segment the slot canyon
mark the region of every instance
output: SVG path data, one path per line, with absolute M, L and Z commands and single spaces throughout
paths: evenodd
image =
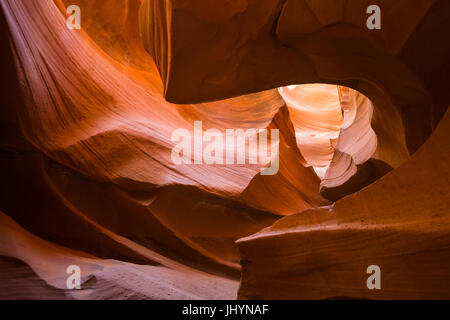
M 450 299 L 450 112 L 450 40 L 450 0 L 0 0 L 1 46 L 0 151 L 0 300 L 16 299 L 113 300 L 185 300 L 416 299 Z M 381 7 L 381 29 L 367 29 L 367 9 L 371 4 Z M 371 264 L 381 269 L 381 290 L 369 290 L 366 282 Z M 68 289 L 68 267 L 77 266 L 81 273 L 79 290 Z M 69 5 L 80 7 L 80 28 L 67 28 Z

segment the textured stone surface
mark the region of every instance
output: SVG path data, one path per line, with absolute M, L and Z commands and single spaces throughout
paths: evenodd
M 311 210 L 281 219 L 269 228 L 239 241 L 243 269 L 239 297 L 245 299 L 325 299 L 337 297 L 347 297 L 371 299 L 450 299 L 448 284 L 450 280 L 449 264 L 450 224 L 449 206 L 450 190 L 448 185 L 450 144 L 448 138 L 450 131 L 450 113 L 448 113 L 428 142 L 406 163 L 358 193 L 337 201 L 332 210 Z M 366 286 L 366 268 L 371 265 L 378 265 L 381 269 L 381 290 L 368 290 Z
M 448 178 L 448 115 L 428 140 L 450 104 L 449 45 L 441 36 L 449 33 L 450 2 L 446 0 L 424 1 L 369 1 L 382 6 L 383 30 L 371 32 L 364 28 L 368 1 L 294 0 L 77 0 L 82 12 L 82 30 L 69 30 L 65 24 L 67 0 L 0 0 L 0 182 L 0 281 L 0 300 L 5 296 L 32 299 L 56 297 L 74 299 L 236 299 L 241 276 L 240 298 L 326 298 L 344 296 L 359 298 L 448 298 Z M 260 176 L 263 165 L 175 165 L 171 159 L 173 131 L 179 129 L 192 130 L 194 121 L 202 121 L 204 129 L 279 129 L 280 169 L 275 176 Z M 68 292 L 63 285 L 68 264 L 81 264 L 84 274 L 82 292 Z M 384 292 L 363 291 L 367 265 L 380 263 Z M 327 82 L 312 100 L 304 94 L 285 95 L 286 86 Z M 323 95 L 332 91 L 331 109 L 321 112 L 327 101 Z M 318 175 L 312 166 L 322 167 Z
M 215 100 L 292 84 L 323 82 L 343 84 L 358 90 L 370 98 L 380 111 L 391 113 L 392 104 L 396 107 L 405 125 L 407 144 L 410 151 L 414 152 L 430 134 L 433 109 L 432 97 L 418 78 L 423 71 L 416 68 L 406 68 L 403 54 L 398 54 L 405 45 L 420 51 L 420 40 L 414 31 L 418 27 L 426 24 L 430 43 L 439 48 L 430 52 L 428 58 L 432 60 L 447 50 L 448 44 L 440 42 L 438 34 L 443 26 L 434 18 L 438 11 L 443 18 L 448 12 L 448 4 L 444 1 L 403 1 L 399 2 L 377 1 L 383 13 L 383 26 L 381 31 L 367 30 L 365 23 L 367 17 L 365 13 L 370 1 L 359 1 L 253 0 L 238 2 L 223 0 L 216 1 L 214 8 L 209 8 L 207 18 L 203 14 L 203 7 L 195 5 L 196 1 L 170 1 L 166 3 L 160 0 L 145 0 L 140 13 L 140 27 L 145 47 L 155 59 L 163 80 L 165 96 L 169 101 L 183 103 Z M 159 17 L 166 17 L 163 23 Z M 443 70 L 433 70 L 439 74 Z M 219 10 L 225 6 L 228 10 Z

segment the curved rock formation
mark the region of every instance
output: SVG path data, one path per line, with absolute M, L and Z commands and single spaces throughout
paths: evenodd
M 337 201 L 332 210 L 310 210 L 281 219 L 269 228 L 249 237 L 239 240 L 243 270 L 239 297 L 250 299 L 327 299 L 337 297 L 351 297 L 373 299 L 450 299 L 449 285 L 450 275 L 448 269 L 450 253 L 450 222 L 449 207 L 450 189 L 448 185 L 450 144 L 448 140 L 450 129 L 450 112 L 445 117 L 428 142 L 405 164 L 356 194 Z M 377 265 L 382 269 L 381 290 L 370 290 L 366 287 L 367 269 L 371 265 Z
M 244 298 L 327 298 L 347 296 L 358 298 L 449 298 L 447 251 L 449 235 L 448 155 L 448 115 L 441 121 L 449 105 L 449 44 L 432 35 L 449 32 L 450 4 L 447 0 L 405 1 L 376 0 L 383 11 L 383 30 L 370 32 L 365 26 L 368 1 L 287 0 L 80 0 L 81 30 L 66 27 L 68 0 L 0 0 L 0 37 L 2 70 L 0 84 L 0 299 L 233 299 L 237 297 Z M 364 292 L 365 263 L 380 264 L 387 277 L 380 292 Z M 67 289 L 67 266 L 78 265 L 82 271 L 82 291 Z M 243 139 L 226 140 L 228 130 L 245 133 Z M 404 264 L 418 265 L 401 274 Z M 408 7 L 409 17 L 398 17 Z M 425 275 L 419 270 L 433 269 Z
M 170 6 L 159 0 L 145 0 L 141 8 L 140 25 L 144 44 L 155 60 L 163 80 L 165 96 L 169 101 L 183 103 L 215 100 L 292 84 L 315 83 L 336 83 L 351 87 L 366 95 L 381 109 L 391 113 L 391 108 L 395 106 L 405 128 L 408 149 L 413 153 L 426 140 L 432 129 L 432 109 L 446 110 L 447 105 L 434 106 L 430 94 L 418 79 L 418 71 L 407 67 L 402 55 L 397 55 L 406 42 L 417 50 L 421 42 L 414 36 L 415 26 L 434 23 L 435 15 L 446 16 L 449 7 L 444 1 L 427 0 L 412 4 L 405 0 L 399 4 L 388 1 L 379 1 L 385 12 L 390 12 L 382 17 L 386 32 L 374 32 L 366 28 L 366 12 L 369 2 L 356 0 L 351 1 L 287 0 L 252 0 L 232 2 L 225 0 L 216 1 L 213 9 L 198 5 L 198 0 L 172 1 Z M 404 7 L 408 7 L 408 15 L 401 27 L 387 28 L 396 25 Z M 446 51 L 447 45 L 435 38 L 433 44 L 441 54 Z M 433 72 L 441 74 L 442 70 L 433 68 Z

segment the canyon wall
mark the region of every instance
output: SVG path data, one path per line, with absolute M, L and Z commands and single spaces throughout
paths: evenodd
M 449 42 L 441 36 L 450 32 L 450 2 L 445 0 L 390 1 L 282 0 L 77 0 L 82 12 L 81 31 L 66 28 L 68 0 L 0 0 L 0 37 L 2 69 L 0 84 L 0 281 L 0 298 L 129 299 L 228 299 L 241 298 L 300 299 L 344 297 L 363 298 L 448 298 L 449 194 L 449 120 L 450 90 Z M 279 131 L 279 169 L 276 175 L 261 175 L 265 164 L 175 164 L 171 157 L 177 144 L 172 135 L 177 130 L 193 131 L 195 121 L 201 121 L 204 131 L 211 129 L 222 131 L 232 128 Z M 287 96 L 288 85 L 328 84 L 335 100 L 327 113 L 304 112 L 306 95 Z M 367 265 L 379 263 L 384 273 L 382 292 L 364 291 Z M 376 3 L 383 9 L 382 30 L 366 30 L 367 5 Z M 67 266 L 78 265 L 82 268 L 83 291 L 66 290 Z M 308 145 L 307 137 L 324 134 L 320 151 Z

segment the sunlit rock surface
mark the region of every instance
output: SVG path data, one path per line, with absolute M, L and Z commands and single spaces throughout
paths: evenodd
M 368 32 L 365 26 L 366 1 L 286 0 L 214 0 L 78 0 L 82 13 L 82 30 L 69 30 L 66 25 L 68 0 L 0 0 L 1 87 L 0 112 L 0 299 L 157 299 L 326 298 L 344 296 L 359 298 L 447 298 L 449 219 L 448 170 L 448 116 L 437 126 L 450 104 L 448 43 L 439 37 L 449 31 L 450 2 L 444 0 L 409 2 L 378 1 L 384 13 L 382 31 Z M 172 139 L 173 132 L 182 128 L 192 133 L 195 121 L 202 121 L 203 131 L 235 129 L 279 130 L 279 169 L 276 175 L 261 175 L 264 164 L 175 164 L 170 157 L 177 142 Z M 363 291 L 366 264 L 378 264 L 387 272 L 386 291 L 371 295 Z M 70 291 L 65 285 L 68 265 L 81 266 L 83 291 Z M 420 265 L 401 275 L 404 265 Z M 431 269 L 427 276 L 419 271 Z
M 316 84 L 296 85 L 278 89 L 289 109 L 291 118 L 294 126 L 297 145 L 307 164 L 313 167 L 318 177 L 322 180 L 321 187 L 331 188 L 341 186 L 357 173 L 356 166 L 365 163 L 373 156 L 377 148 L 377 137 L 371 126 L 373 110 L 373 105 L 368 98 L 350 88 L 332 85 Z
M 429 135 L 437 114 L 442 116 L 447 106 L 436 91 L 428 92 L 429 86 L 433 81 L 431 73 L 442 79 L 444 71 L 438 67 L 444 63 L 447 43 L 440 41 L 438 37 L 429 37 L 425 42 L 434 48 L 432 54 L 440 63 L 427 65 L 422 62 L 427 55 L 416 54 L 421 50 L 426 33 L 443 32 L 440 22 L 444 22 L 449 10 L 445 1 L 426 0 L 412 4 L 407 0 L 399 2 L 379 1 L 386 13 L 383 17 L 384 31 L 369 31 L 366 26 L 366 11 L 369 4 L 365 1 L 277 0 L 215 1 L 214 6 L 203 6 L 201 0 L 171 1 L 171 7 L 158 0 L 144 0 L 140 13 L 140 28 L 145 47 L 155 60 L 163 80 L 165 96 L 169 101 L 184 103 L 215 100 L 287 85 L 319 82 L 344 84 L 357 90 L 369 97 L 383 113 L 396 113 L 392 118 L 397 118 L 405 127 L 407 147 L 410 151 L 415 152 Z M 302 20 L 297 17 L 301 12 Z
M 448 287 L 450 276 L 447 266 L 450 262 L 450 224 L 449 205 L 450 189 L 448 185 L 450 152 L 448 137 L 450 130 L 450 112 L 445 117 L 433 135 L 409 161 L 363 190 L 336 202 L 333 210 L 311 210 L 281 219 L 269 228 L 239 241 L 243 269 L 239 297 L 247 299 L 325 299 L 339 297 L 353 297 L 373 299 L 450 299 Z M 366 286 L 367 275 L 366 270 L 369 265 L 378 265 L 382 270 L 381 290 L 368 290 Z

